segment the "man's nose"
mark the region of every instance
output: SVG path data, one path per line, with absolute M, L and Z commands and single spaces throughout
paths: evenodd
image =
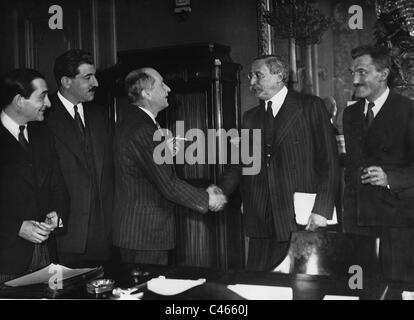
M 94 76 L 92 77 L 93 85 L 94 86 L 98 87 L 99 85 L 99 83 L 96 77 Z
M 49 108 L 50 106 L 51 108 L 51 103 L 47 94 L 45 97 L 44 105 Z

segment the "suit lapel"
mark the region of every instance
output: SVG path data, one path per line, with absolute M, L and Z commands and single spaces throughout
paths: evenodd
M 302 111 L 302 105 L 301 103 L 293 93 L 289 91 L 282 106 L 277 115 L 275 119 L 275 129 L 273 141 L 271 150 L 272 154 L 278 146 L 282 141 L 293 126 Z
M 385 142 L 383 141 L 388 141 L 389 137 L 393 136 L 391 126 L 389 125 L 390 123 L 394 124 L 396 122 L 394 121 L 395 115 L 392 108 L 393 102 L 395 96 L 393 92 L 390 92 L 389 96 L 374 119 L 367 133 L 367 140 L 376 139 L 374 140 Z
M 1 157 L 3 158 L 1 161 L 3 164 L 17 169 L 17 173 L 32 186 L 34 186 L 35 182 L 29 162 L 25 160 L 24 152 L 18 141 L 14 137 L 0 122 L 0 130 L 1 152 Z
M 73 119 L 67 111 L 58 97 L 55 95 L 51 97 L 52 103 L 52 108 L 55 108 L 55 110 L 51 110 L 50 114 L 48 118 L 48 124 L 50 128 L 54 133 L 58 140 L 59 140 L 68 147 L 80 161 L 87 169 L 86 159 L 82 148 L 82 143 L 78 134 L 78 130 L 75 123 Z
M 45 179 L 48 170 L 49 170 L 48 166 L 49 164 L 45 159 L 49 153 L 48 146 L 49 146 L 44 139 L 43 135 L 38 129 L 36 125 L 29 123 L 28 128 L 30 152 L 31 152 L 34 166 L 35 170 L 36 180 L 38 186 L 42 185 Z
M 94 159 L 96 166 L 98 180 L 99 186 L 103 165 L 104 156 L 105 150 L 105 139 L 106 135 L 104 134 L 106 129 L 102 120 L 101 122 L 99 116 L 95 111 L 89 103 L 83 103 L 84 108 L 85 124 L 87 129 L 90 133 L 91 139 L 91 145 L 94 155 Z

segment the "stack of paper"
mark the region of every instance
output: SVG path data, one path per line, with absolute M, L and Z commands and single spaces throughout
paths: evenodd
M 196 286 L 204 284 L 206 281 L 206 279 L 191 280 L 181 279 L 167 279 L 163 276 L 159 276 L 158 278 L 153 278 L 147 282 L 147 288 L 151 291 L 160 295 L 166 295 L 166 296 L 179 294 Z
M 308 222 L 310 216 L 315 202 L 316 197 L 316 193 L 308 193 L 294 192 L 294 200 L 295 218 L 298 225 L 306 226 Z M 332 219 L 327 221 L 327 225 L 337 225 L 337 215 L 336 210 L 334 207 Z
M 248 300 L 293 300 L 293 292 L 292 288 L 288 287 L 271 286 L 255 285 L 235 284 L 237 285 L 228 285 L 227 288 L 238 294 L 240 296 Z

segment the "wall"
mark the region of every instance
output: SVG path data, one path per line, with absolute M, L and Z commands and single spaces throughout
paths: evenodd
M 213 42 L 226 45 L 231 47 L 231 56 L 233 61 L 242 65 L 241 76 L 241 96 L 242 112 L 248 108 L 257 104 L 257 100 L 249 93 L 247 75 L 250 65 L 251 59 L 257 55 L 256 4 L 255 0 L 207 0 L 191 0 L 191 7 L 192 11 L 187 21 L 181 21 L 173 12 L 173 1 L 157 0 L 143 0 L 139 1 L 129 0 L 116 1 L 116 12 L 117 44 L 118 50 L 124 50 L 165 46 L 180 45 L 192 43 Z

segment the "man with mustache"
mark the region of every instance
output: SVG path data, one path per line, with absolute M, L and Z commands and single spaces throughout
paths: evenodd
M 355 96 L 359 101 L 345 109 L 343 119 L 346 151 L 345 166 L 345 183 L 343 224 L 345 232 L 365 234 L 380 237 L 380 253 L 385 277 L 396 280 L 414 280 L 414 224 L 414 102 L 390 89 L 388 85 L 391 67 L 391 59 L 387 48 L 367 46 L 362 46 L 351 50 L 353 61 L 350 69 L 355 89 Z
M 46 119 L 48 125 L 54 134 L 61 167 L 70 195 L 70 211 L 67 223 L 65 227 L 65 234 L 57 238 L 60 263 L 70 266 L 87 266 L 105 261 L 109 258 L 111 246 L 112 209 L 113 193 L 113 175 L 112 146 L 109 122 L 106 111 L 103 107 L 92 102 L 98 82 L 95 76 L 95 68 L 92 56 L 83 50 L 74 49 L 68 51 L 55 59 L 54 74 L 59 88 L 57 92 L 50 97 L 52 107 Z
M 246 234 L 249 238 L 247 269 L 254 270 L 268 270 L 276 266 L 286 255 L 290 233 L 301 228 L 295 222 L 294 192 L 317 194 L 305 229 L 312 230 L 327 226 L 327 220 L 332 218 L 335 197 L 337 193 L 339 173 L 337 148 L 333 129 L 323 101 L 318 97 L 296 93 L 286 87 L 289 74 L 289 67 L 285 57 L 274 55 L 263 55 L 254 59 L 248 76 L 251 90 L 260 101 L 260 105 L 245 112 L 243 116 L 242 129 L 260 129 L 262 146 L 261 160 L 261 171 L 256 175 L 243 175 L 241 166 L 230 166 L 225 172 L 219 186 L 227 196 L 232 193 L 240 182 L 244 213 Z
M 44 76 L 32 69 L 25 69 L 12 70 L 2 78 L 0 94 L 1 112 L 0 139 L 0 284 L 23 273 L 43 267 L 54 261 L 56 253 L 53 234 L 56 228 L 60 226 L 65 218 L 68 207 L 68 196 L 59 166 L 52 134 L 43 122 L 45 110 L 51 106 L 48 96 L 48 89 Z

